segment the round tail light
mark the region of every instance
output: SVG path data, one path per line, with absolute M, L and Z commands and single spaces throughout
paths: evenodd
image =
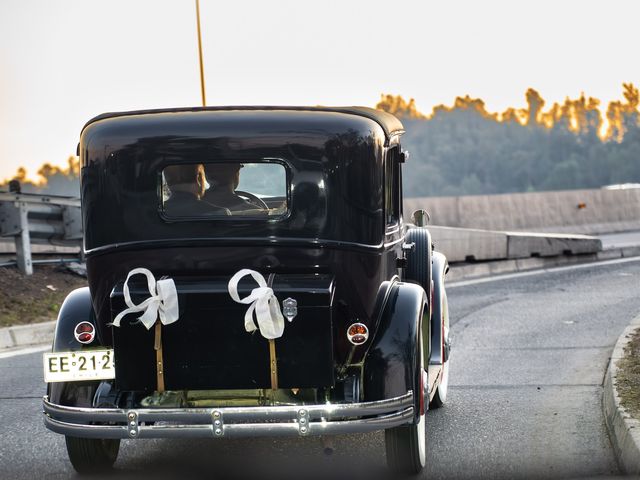
M 94 325 L 89 322 L 85 321 L 76 325 L 74 332 L 75 339 L 80 343 L 85 344 L 89 344 L 94 340 L 95 336 L 95 329 Z
M 365 324 L 359 323 L 353 323 L 347 330 L 347 337 L 350 342 L 355 345 L 360 345 L 366 342 L 368 338 L 369 334 L 368 329 Z

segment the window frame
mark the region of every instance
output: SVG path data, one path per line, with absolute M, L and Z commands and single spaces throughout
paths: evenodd
M 262 157 L 258 159 L 254 158 L 225 160 L 183 162 L 185 161 L 163 161 L 159 168 L 157 175 L 157 197 L 158 201 L 157 210 L 160 217 L 165 223 L 200 222 L 216 222 L 220 221 L 227 222 L 249 221 L 253 222 L 274 223 L 283 221 L 287 219 L 291 216 L 292 208 L 291 199 L 292 201 L 292 174 L 291 167 L 284 159 L 275 157 Z M 206 216 L 202 215 L 180 216 L 173 216 L 167 215 L 164 209 L 163 190 L 163 172 L 166 167 L 177 165 L 190 165 L 201 164 L 206 165 L 215 164 L 248 164 L 252 163 L 257 164 L 277 164 L 282 166 L 285 171 L 285 188 L 286 186 L 285 199 L 287 206 L 286 212 L 279 215 L 218 215 Z
M 387 150 L 384 163 L 384 213 L 385 233 L 388 235 L 399 231 L 402 214 L 402 204 L 401 200 L 402 194 L 401 183 L 400 146 L 395 146 Z M 390 208 L 394 216 L 390 218 L 389 213 Z M 389 180 L 389 174 L 391 174 L 391 178 Z

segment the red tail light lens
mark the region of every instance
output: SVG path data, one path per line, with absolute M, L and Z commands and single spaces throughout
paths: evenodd
M 94 340 L 95 336 L 95 329 L 94 325 L 89 322 L 85 321 L 77 324 L 74 330 L 74 335 L 76 339 L 79 343 L 86 344 L 90 343 Z
M 369 334 L 368 329 L 365 324 L 359 323 L 354 323 L 348 328 L 347 333 L 348 340 L 355 345 L 360 345 L 366 342 Z

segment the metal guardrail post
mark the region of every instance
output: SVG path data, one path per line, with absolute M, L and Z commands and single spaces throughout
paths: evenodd
M 30 237 L 28 225 L 28 209 L 25 203 L 19 202 L 18 207 L 19 211 L 20 233 L 15 236 L 16 256 L 18 269 L 25 275 L 33 275 L 33 270 Z
M 79 206 L 62 206 L 62 216 L 64 232 L 64 240 L 82 240 L 83 236 L 83 228 L 82 223 L 81 210 Z
M 20 271 L 26 275 L 32 275 L 33 269 L 31 255 L 31 239 L 28 224 L 28 205 L 16 199 L 16 201 L 8 202 L 0 202 L 0 235 L 14 237 L 17 264 Z
M 0 235 L 14 237 L 16 252 L 16 259 L 19 270 L 26 275 L 31 275 L 33 271 L 31 252 L 31 238 L 29 230 L 28 215 L 29 210 L 28 206 L 25 202 L 17 201 L 12 202 L 0 202 Z

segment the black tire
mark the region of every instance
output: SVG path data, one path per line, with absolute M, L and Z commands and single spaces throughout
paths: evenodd
M 424 415 L 420 416 L 417 424 L 405 425 L 385 430 L 385 443 L 387 462 L 388 466 L 394 473 L 404 475 L 416 475 L 420 473 L 426 464 L 426 433 L 425 429 L 426 417 L 426 405 Z M 422 335 L 419 335 L 420 338 L 419 343 L 420 348 L 418 353 L 420 373 L 425 380 L 424 368 L 424 354 Z
M 70 461 L 74 469 L 81 474 L 90 474 L 103 473 L 111 470 L 117 458 L 120 444 L 120 439 L 94 439 L 65 436 L 67 450 Z
M 407 263 L 404 274 L 404 280 L 412 281 L 421 285 L 427 294 L 427 298 L 430 298 L 431 286 L 431 270 L 432 266 L 431 251 L 432 247 L 431 242 L 431 236 L 427 228 L 415 227 L 408 230 L 405 237 L 405 243 L 409 244 L 414 243 L 414 247 L 406 253 Z

